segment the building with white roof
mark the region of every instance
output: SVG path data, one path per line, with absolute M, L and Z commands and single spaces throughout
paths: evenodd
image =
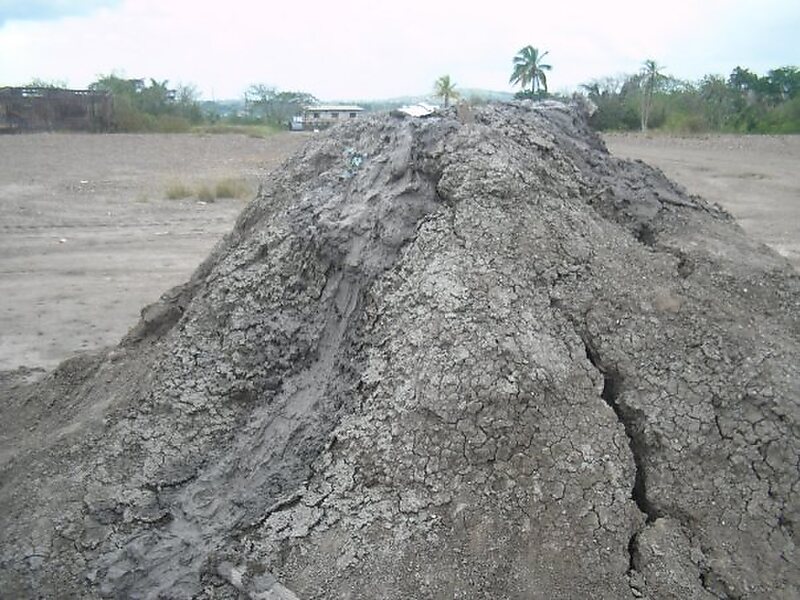
M 357 118 L 359 114 L 365 110 L 361 107 L 356 105 L 347 105 L 321 104 L 319 105 L 312 105 L 304 107 L 302 118 L 302 127 L 295 127 L 293 124 L 293 129 L 298 128 L 307 129 L 321 129 L 332 125 L 341 121 Z M 293 123 L 297 122 L 296 117 Z

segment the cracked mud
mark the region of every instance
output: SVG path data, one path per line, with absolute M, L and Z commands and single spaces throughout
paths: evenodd
M 232 231 L 188 281 L 149 307 L 119 347 L 69 360 L 36 383 L 0 380 L 0 588 L 7 597 L 253 598 L 797 598 L 800 574 L 794 535 L 798 517 L 800 360 L 800 278 L 783 258 L 746 237 L 726 212 L 695 198 L 643 163 L 617 160 L 586 126 L 579 106 L 522 103 L 446 111 L 427 120 L 370 117 L 315 138 L 264 186 Z

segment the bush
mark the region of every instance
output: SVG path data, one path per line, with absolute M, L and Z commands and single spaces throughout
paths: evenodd
M 670 113 L 662 127 L 669 132 L 695 134 L 708 132 L 711 128 L 704 117 L 698 114 L 676 113 Z
M 601 102 L 594 101 L 598 105 L 598 109 L 590 119 L 590 123 L 596 130 L 616 130 L 631 131 L 640 129 L 640 118 L 638 110 L 629 103 L 620 100 L 603 98 Z
M 180 116 L 166 114 L 155 116 L 138 110 L 123 98 L 119 101 L 115 99 L 114 118 L 114 127 L 117 132 L 125 132 L 184 133 L 191 130 L 191 125 L 188 119 Z
M 161 115 L 152 119 L 151 128 L 146 131 L 162 133 L 185 133 L 191 130 L 191 124 L 188 119 L 179 116 L 169 115 Z
M 782 134 L 791 134 L 800 133 L 800 95 L 770 110 L 763 118 L 762 122 L 758 125 L 756 129 L 759 133 Z
M 128 99 L 124 97 L 120 98 L 115 97 L 113 114 L 114 130 L 122 132 L 135 132 L 150 131 L 153 127 L 152 123 L 153 117 L 136 109 Z

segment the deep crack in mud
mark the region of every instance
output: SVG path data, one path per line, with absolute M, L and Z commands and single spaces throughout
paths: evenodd
M 621 376 L 613 367 L 609 367 L 602 364 L 596 351 L 588 340 L 584 339 L 584 343 L 587 357 L 591 363 L 601 374 L 603 378 L 603 388 L 600 396 L 612 410 L 624 428 L 636 469 L 634 483 L 632 488 L 631 497 L 641 512 L 646 515 L 648 524 L 660 516 L 657 511 L 647 497 L 645 457 L 647 450 L 643 437 L 643 427 L 634 414 L 619 403 L 619 396 L 623 383 Z

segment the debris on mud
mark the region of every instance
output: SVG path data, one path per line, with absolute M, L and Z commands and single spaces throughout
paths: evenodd
M 800 279 L 782 257 L 746 238 L 727 214 L 686 193 L 644 163 L 622 161 L 609 155 L 576 106 L 520 103 L 448 110 L 422 119 L 386 116 L 366 118 L 319 135 L 268 181 L 229 234 L 186 284 L 164 295 L 116 349 L 71 359 L 37 383 L 9 386 L 0 405 L 0 588 L 7 597 L 253 598 L 790 598 L 800 594 L 796 543 L 800 377 Z

